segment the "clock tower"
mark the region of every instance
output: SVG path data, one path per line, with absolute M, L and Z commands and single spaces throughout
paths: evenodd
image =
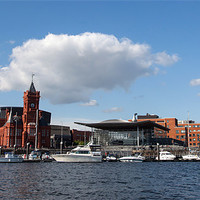
M 36 90 L 34 84 L 32 79 L 32 81 L 29 90 L 28 89 L 25 93 L 24 91 L 23 101 L 24 99 L 23 113 L 22 117 L 23 123 L 22 142 L 22 147 L 26 147 L 26 145 L 28 142 L 32 145 L 34 145 L 35 135 L 37 128 L 36 130 L 36 125 L 38 122 L 36 123 L 36 119 L 38 119 L 36 116 L 37 110 L 39 110 L 39 106 L 40 92 Z

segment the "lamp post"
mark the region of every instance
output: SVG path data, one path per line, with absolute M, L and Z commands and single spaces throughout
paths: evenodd
M 60 147 L 60 154 L 64 153 L 63 152 L 63 124 L 62 122 L 61 129 L 61 134 Z
M 15 116 L 13 116 L 14 121 L 16 122 L 15 131 L 15 137 L 14 150 L 16 153 L 17 143 L 17 122 L 20 118 L 21 117 L 17 115 L 17 111 Z

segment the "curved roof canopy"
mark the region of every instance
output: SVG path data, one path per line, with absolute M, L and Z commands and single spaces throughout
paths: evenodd
M 133 130 L 131 131 L 137 130 L 137 127 L 145 129 L 151 129 L 155 127 L 160 129 L 163 130 L 167 131 L 171 130 L 163 126 L 149 120 L 145 121 L 141 121 L 137 122 L 121 120 L 107 120 L 97 123 L 89 123 L 73 122 L 76 124 L 83 125 L 88 127 L 100 129 L 105 130 L 114 131 L 118 131 Z

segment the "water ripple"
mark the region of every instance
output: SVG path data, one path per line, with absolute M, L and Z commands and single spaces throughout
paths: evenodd
M 50 200 L 57 199 L 88 199 L 92 200 L 101 199 L 117 199 L 115 200 L 135 199 L 199 199 L 200 194 L 199 189 L 200 184 L 199 179 L 199 173 L 200 167 L 199 163 L 185 162 L 187 163 L 178 163 L 174 162 L 170 163 L 107 163 L 91 164 L 87 163 L 83 164 L 69 163 L 59 163 L 54 162 L 50 163 L 30 163 L 8 164 L 0 164 L 0 197 L 3 199 L 46 199 Z

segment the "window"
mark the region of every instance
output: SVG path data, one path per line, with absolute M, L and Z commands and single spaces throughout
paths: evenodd
M 193 146 L 196 146 L 196 143 L 193 143 Z
M 182 134 L 181 139 L 184 139 L 186 137 L 183 135 Z
M 181 133 L 185 133 L 185 130 L 181 130 Z
M 179 132 L 179 130 L 176 130 L 177 135 Z
M 43 128 L 42 132 L 42 136 L 45 137 L 45 130 Z
M 36 129 L 31 127 L 32 128 L 28 128 L 28 133 L 30 136 L 34 136 L 36 132 Z
M 179 139 L 179 136 L 176 136 L 176 139 Z
M 195 137 L 195 134 L 193 134 L 193 137 Z
M 169 123 L 169 120 L 167 120 L 167 123 Z
M 194 139 L 193 137 L 193 141 L 196 141 L 195 137 Z

